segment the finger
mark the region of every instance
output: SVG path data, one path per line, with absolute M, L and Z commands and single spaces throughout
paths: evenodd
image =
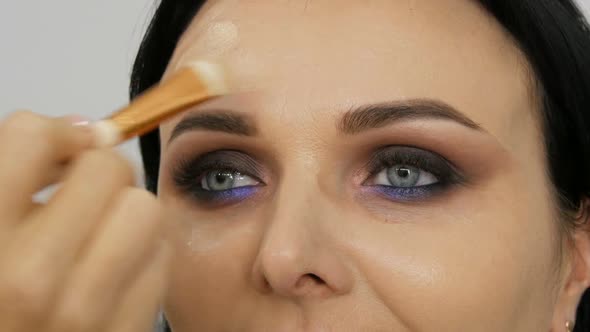
M 134 174 L 129 163 L 115 152 L 108 150 L 92 150 L 83 153 L 74 163 L 71 170 L 58 190 L 44 207 L 36 210 L 29 217 L 29 221 L 20 226 L 19 231 L 24 233 L 28 245 L 23 245 L 23 255 L 27 254 L 33 257 L 42 256 L 40 260 L 51 264 L 46 268 L 68 274 L 70 267 L 91 240 L 93 232 L 97 230 L 101 221 L 114 203 L 118 194 L 133 183 Z
M 151 331 L 153 328 L 168 285 L 169 269 L 169 263 L 171 256 L 170 246 L 164 245 L 155 258 L 146 269 L 134 283 L 119 306 L 119 309 L 113 318 L 111 327 L 108 331 L 115 332 L 140 332 Z
M 43 330 L 43 325 L 48 317 L 51 306 L 56 293 L 50 277 L 51 271 L 38 269 L 36 264 L 18 254 L 18 240 L 11 237 L 2 237 L 0 240 L 4 246 L 0 254 L 0 321 L 2 325 L 2 331 L 38 331 Z
M 45 204 L 39 202 L 31 201 L 31 202 L 29 206 L 29 211 L 32 211 L 34 213 L 44 208 Z
M 70 299 L 65 302 L 61 302 L 45 326 L 44 331 L 54 332 L 73 331 L 145 332 L 150 330 L 152 319 L 155 317 L 167 286 L 170 255 L 169 246 L 162 246 L 151 258 L 146 265 L 131 282 L 129 287 L 110 307 L 106 307 L 102 311 L 93 310 L 93 303 L 87 303 Z
M 31 201 L 29 206 L 29 210 L 35 212 L 35 211 L 39 211 L 41 209 L 45 206 L 44 204 L 39 202 Z
M 157 204 L 154 204 L 155 198 L 148 193 L 138 189 L 129 189 L 124 192 L 114 208 L 108 216 L 97 237 L 92 241 L 90 249 L 78 264 L 74 268 L 67 283 L 67 288 L 60 302 L 60 312 L 57 317 L 66 317 L 77 308 L 85 308 L 85 313 L 86 318 L 84 322 L 69 322 L 67 328 L 75 328 L 80 331 L 98 326 L 101 320 L 109 316 L 131 284 L 152 260 L 156 251 L 161 245 L 160 234 L 161 236 L 160 212 Z M 68 322 L 73 319 L 68 318 L 60 320 Z M 88 324 L 91 326 L 77 326 L 80 324 Z
M 0 167 L 0 210 L 5 211 L 2 221 L 9 222 L 14 222 L 25 213 L 32 195 L 43 187 L 51 177 L 55 177 L 55 168 L 72 156 L 91 146 L 93 142 L 93 134 L 90 129 L 79 126 L 73 126 L 65 120 L 48 118 L 30 112 L 22 111 L 13 114 L 0 123 L 0 159 L 6 161 Z
M 41 201 L 39 201 L 31 200 L 29 205 L 28 207 L 28 211 L 29 209 L 30 213 L 37 213 L 39 210 L 44 208 L 45 206 L 45 204 Z M 11 234 L 8 232 L 3 232 L 6 233 Z
M 0 298 L 8 301 L 15 310 L 27 313 L 28 316 L 38 319 L 46 314 L 43 308 L 49 308 L 55 297 L 59 296 L 65 286 L 65 278 L 71 271 L 71 265 L 85 246 L 81 245 L 88 239 L 92 229 L 97 227 L 102 216 L 114 200 L 113 196 L 126 184 L 131 183 L 132 171 L 126 169 L 117 158 L 105 156 L 104 152 L 92 151 L 90 156 L 82 157 L 75 169 L 69 176 L 73 182 L 66 181 L 59 194 L 51 200 L 64 200 L 59 204 L 55 204 L 51 201 L 46 205 L 34 204 L 29 197 L 28 204 L 34 215 L 31 222 L 24 223 L 10 232 L 0 232 L 0 239 L 3 249 L 0 253 Z M 93 171 L 95 167 L 111 175 L 102 180 L 92 177 L 93 173 L 83 176 L 88 170 Z M 95 196 L 89 198 L 79 197 L 89 193 L 82 185 L 88 185 L 94 189 Z M 66 196 L 73 197 L 77 195 L 80 200 L 69 200 Z M 25 323 L 36 323 L 32 320 Z M 3 276 L 10 279 L 4 281 Z M 99 213 L 100 217 L 92 216 Z M 106 156 L 113 154 L 109 151 Z

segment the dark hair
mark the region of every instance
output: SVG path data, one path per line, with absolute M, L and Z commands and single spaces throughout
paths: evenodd
M 479 0 L 480 4 L 504 27 L 526 56 L 533 69 L 541 100 L 541 116 L 550 175 L 562 211 L 571 212 L 579 209 L 584 198 L 590 196 L 590 29 L 581 11 L 572 0 Z M 161 0 L 142 42 L 132 71 L 130 93 L 131 99 L 160 81 L 178 41 L 205 1 L 185 0 Z M 160 157 L 159 134 L 157 130 L 140 137 L 140 145 L 144 166 L 146 187 L 156 194 Z M 578 310 L 575 332 L 590 331 L 590 291 L 586 291 Z

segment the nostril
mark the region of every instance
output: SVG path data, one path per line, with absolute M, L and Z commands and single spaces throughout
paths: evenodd
M 315 282 L 319 284 L 323 284 L 325 283 L 323 279 L 318 276 L 314 274 L 310 273 L 311 274 L 306 274 L 306 276 L 313 280 Z
M 295 286 L 295 287 L 300 289 L 303 288 L 318 286 L 324 285 L 326 284 L 324 280 L 320 277 L 315 274 L 309 273 L 300 277 Z

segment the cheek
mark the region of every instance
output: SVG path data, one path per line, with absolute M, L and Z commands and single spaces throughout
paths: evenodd
M 176 250 L 172 264 L 171 279 L 165 305 L 168 318 L 178 326 L 185 326 L 185 330 L 202 330 L 215 329 L 215 326 L 206 325 L 215 322 L 223 322 L 228 318 L 223 316 L 225 311 L 219 308 L 227 308 L 229 300 L 236 302 L 237 294 L 243 294 L 248 287 L 250 272 L 255 253 L 258 233 L 250 221 L 254 218 L 247 216 L 230 215 L 210 217 L 180 203 L 164 200 L 167 208 L 168 223 L 170 227 L 169 237 Z M 201 319 L 195 319 L 197 314 Z
M 533 203 L 535 195 L 527 200 L 507 190 L 500 182 L 476 194 L 465 195 L 446 201 L 438 208 L 420 209 L 398 209 L 386 218 L 392 222 L 355 229 L 353 253 L 370 287 L 399 319 L 416 330 L 433 331 L 457 331 L 486 322 L 490 331 L 510 331 L 516 326 L 527 326 L 522 330 L 532 330 L 545 324 L 550 316 L 552 301 L 551 296 L 554 271 L 556 244 L 554 237 L 556 230 L 550 212 Z M 542 201 L 547 201 L 547 197 L 536 197 Z

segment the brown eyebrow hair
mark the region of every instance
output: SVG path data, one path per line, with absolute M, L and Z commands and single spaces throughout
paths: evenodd
M 399 101 L 365 105 L 351 109 L 343 116 L 337 124 L 339 131 L 345 134 L 352 135 L 368 130 L 383 127 L 397 121 L 426 118 L 433 118 L 451 120 L 475 130 L 483 130 L 479 125 L 449 105 L 441 101 L 425 99 L 416 99 L 405 101 Z M 195 130 L 202 130 L 222 132 L 240 136 L 255 136 L 258 131 L 252 119 L 247 115 L 228 110 L 212 110 L 189 115 L 182 119 L 174 128 L 168 141 L 169 143 L 183 133 Z
M 450 120 L 458 123 L 471 129 L 483 131 L 482 127 L 472 120 L 451 106 L 441 101 L 428 99 L 413 99 L 413 100 L 389 102 L 376 104 L 365 105 L 354 108 L 347 112 L 337 124 L 339 131 L 349 135 L 357 134 L 363 131 L 380 128 L 394 122 L 404 120 L 427 118 L 432 118 Z
M 227 110 L 214 110 L 195 114 L 191 114 L 182 119 L 174 128 L 168 141 L 168 143 L 182 134 L 189 131 L 198 130 L 204 130 L 222 132 L 242 136 L 253 136 L 257 134 L 257 129 L 252 120 L 246 115 Z

